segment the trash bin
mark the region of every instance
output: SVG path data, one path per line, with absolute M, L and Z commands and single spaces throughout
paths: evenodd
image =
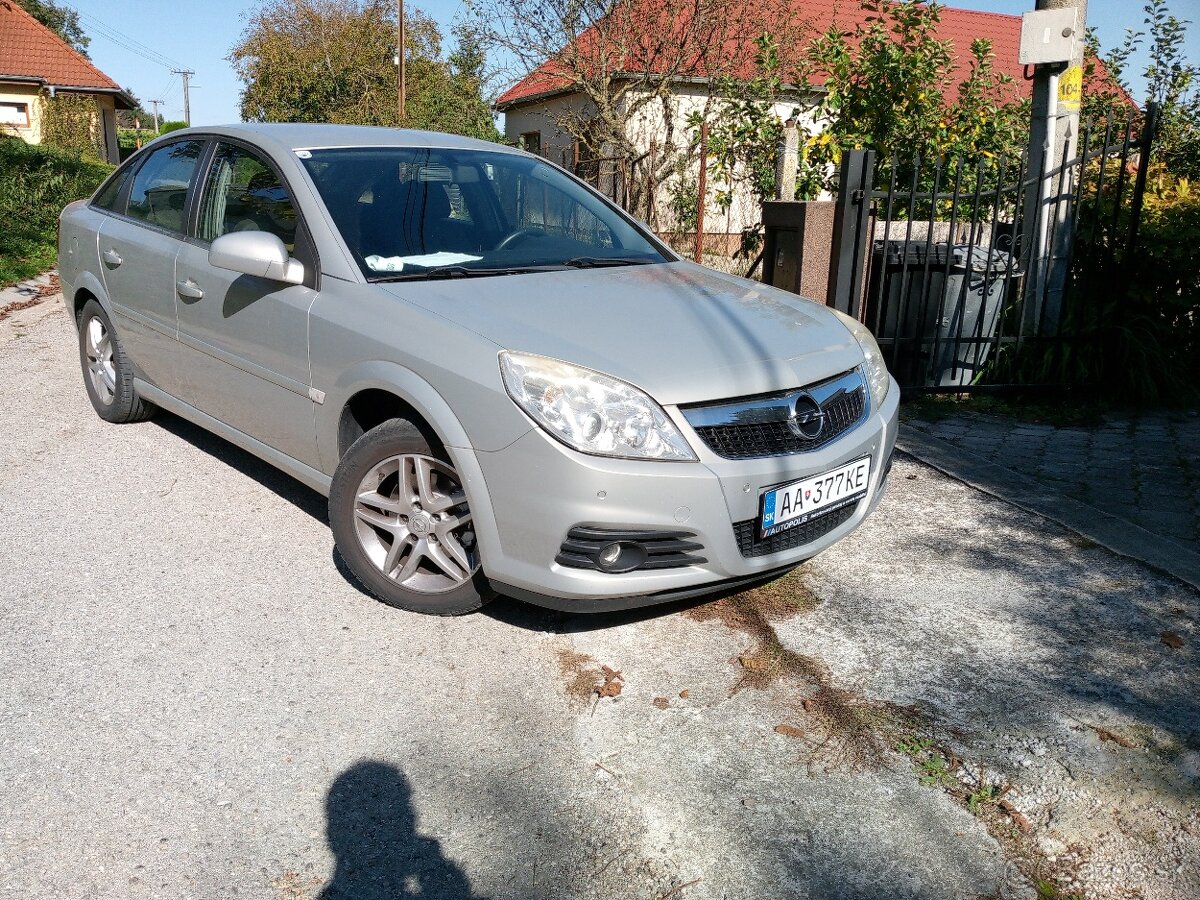
M 903 387 L 959 386 L 971 383 L 987 361 L 1003 303 L 1010 254 L 1000 250 L 943 243 L 880 241 L 875 244 L 867 302 L 883 302 L 877 317 L 868 318 L 883 346 L 892 373 Z
M 931 386 L 959 386 L 971 384 L 987 363 L 995 336 L 1006 287 L 1013 273 L 1009 272 L 1009 254 L 1001 250 L 957 245 L 953 249 L 950 276 L 946 281 L 943 313 L 937 324 L 937 336 L 932 355 L 933 360 L 927 384 Z

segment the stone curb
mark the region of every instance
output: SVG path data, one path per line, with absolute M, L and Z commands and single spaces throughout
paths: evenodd
M 1063 495 L 1043 483 L 1004 466 L 987 461 L 968 451 L 925 433 L 905 423 L 901 423 L 897 443 L 899 449 L 949 476 L 1028 512 L 1034 513 L 1078 533 L 1118 554 L 1136 559 L 1169 574 L 1200 591 L 1200 554 L 1168 538 L 1158 535 L 1119 517 Z

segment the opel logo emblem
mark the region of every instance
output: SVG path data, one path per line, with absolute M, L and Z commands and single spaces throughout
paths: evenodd
M 423 515 L 417 515 L 410 517 L 408 522 L 408 526 L 411 532 L 418 535 L 424 535 L 429 531 L 430 523 L 427 517 Z
M 787 421 L 789 428 L 796 436 L 811 440 L 819 438 L 824 428 L 825 420 L 825 413 L 817 403 L 808 395 L 801 395 L 795 402 L 794 409 Z

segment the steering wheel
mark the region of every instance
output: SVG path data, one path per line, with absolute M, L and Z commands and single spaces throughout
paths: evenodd
M 510 249 L 524 240 L 528 238 L 545 237 L 545 231 L 540 228 L 520 228 L 510 233 L 504 237 L 495 245 L 494 250 L 500 251 Z

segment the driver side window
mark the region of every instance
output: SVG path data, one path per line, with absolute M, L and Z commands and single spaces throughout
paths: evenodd
M 214 154 L 201 204 L 198 237 L 208 242 L 227 233 L 250 230 L 269 232 L 279 237 L 290 252 L 294 252 L 297 223 L 296 213 L 286 188 L 270 166 L 255 154 L 239 146 L 221 143 Z

